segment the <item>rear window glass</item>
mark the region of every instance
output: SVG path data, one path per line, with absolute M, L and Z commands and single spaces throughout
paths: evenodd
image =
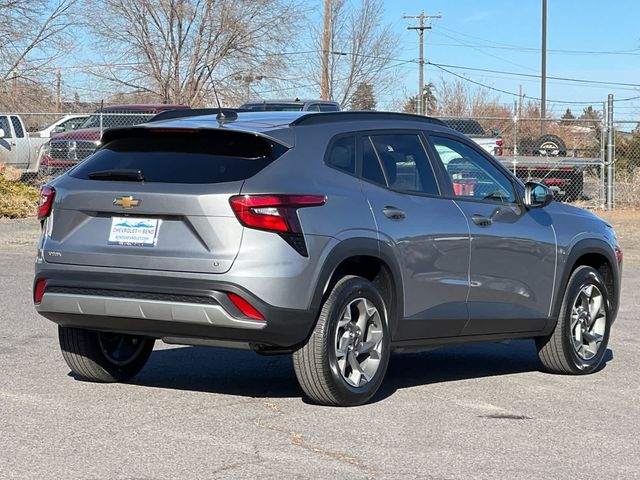
M 484 129 L 477 120 L 469 119 L 442 119 L 445 124 L 451 128 L 466 135 L 473 137 L 481 137 L 488 136 Z
M 221 132 L 173 133 L 165 131 L 161 133 L 141 132 L 135 137 L 116 139 L 108 143 L 71 172 L 71 176 L 83 179 L 89 179 L 91 173 L 113 170 L 141 170 L 145 182 L 184 183 L 191 184 L 219 183 L 243 180 L 253 176 L 285 152 L 287 148 L 279 144 L 251 134 L 231 132 Z

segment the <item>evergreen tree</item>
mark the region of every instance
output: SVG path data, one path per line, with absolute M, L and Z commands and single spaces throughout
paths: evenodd
M 352 97 L 350 104 L 350 110 L 375 110 L 377 104 L 372 84 L 365 82 L 360 82 L 358 85 Z

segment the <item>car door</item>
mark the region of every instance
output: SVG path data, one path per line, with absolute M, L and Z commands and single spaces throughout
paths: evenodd
M 544 328 L 550 312 L 556 270 L 557 254 L 555 233 L 549 214 L 543 209 L 527 210 L 523 205 L 514 179 L 492 159 L 469 141 L 442 134 L 430 134 L 429 137 L 435 158 L 440 159 L 438 165 L 447 183 L 444 188 L 466 215 L 471 233 L 470 285 L 468 301 L 470 320 L 462 335 L 539 331 Z
M 0 162 L 5 164 L 15 166 L 15 143 L 9 117 L 0 115 L 0 129 L 5 133 L 0 139 Z
M 19 117 L 11 115 L 10 119 L 14 133 L 13 146 L 15 150 L 13 161 L 14 161 L 13 166 L 17 168 L 26 168 L 29 166 L 30 154 L 30 141 L 24 129 L 22 122 Z
M 466 302 L 469 289 L 468 272 L 470 248 L 468 226 L 464 215 L 452 200 L 441 197 L 437 178 L 426 154 L 424 137 L 417 131 L 378 131 L 361 134 L 358 140 L 359 171 L 364 191 L 374 215 L 380 239 L 392 248 L 401 268 L 404 296 L 404 314 L 394 335 L 394 341 L 412 341 L 424 338 L 447 337 L 458 335 L 468 321 Z

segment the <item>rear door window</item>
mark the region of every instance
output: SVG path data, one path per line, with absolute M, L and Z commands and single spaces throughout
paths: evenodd
M 389 187 L 395 190 L 410 193 L 422 193 L 438 195 L 439 191 L 434 172 L 429 161 L 419 136 L 415 134 L 391 134 L 387 135 L 374 135 L 370 137 L 384 169 Z
M 143 130 L 127 138 L 116 139 L 108 143 L 72 171 L 71 176 L 88 180 L 91 173 L 115 170 L 141 170 L 145 182 L 201 184 L 229 182 L 247 179 L 256 174 L 285 152 L 287 148 L 277 143 L 258 136 L 236 132 L 199 131 L 193 132 L 172 132 L 168 130 L 157 132 Z
M 15 116 L 12 116 L 11 119 L 12 125 L 13 125 L 16 138 L 24 138 L 24 130 L 22 126 L 22 124 L 19 118 Z
M 361 137 L 362 159 L 362 176 L 363 178 L 379 185 L 386 186 L 386 180 L 377 155 L 372 146 L 370 138 L 365 136 L 366 137 Z

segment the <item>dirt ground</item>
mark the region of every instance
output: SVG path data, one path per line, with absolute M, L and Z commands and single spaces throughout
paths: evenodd
M 594 210 L 594 213 L 612 224 L 615 230 L 623 251 L 625 264 L 629 264 L 640 265 L 640 209 L 617 209 L 612 211 Z

